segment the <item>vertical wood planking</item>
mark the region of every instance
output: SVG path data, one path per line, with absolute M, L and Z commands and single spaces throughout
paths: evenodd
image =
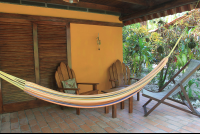
M 40 67 L 39 65 L 40 73 L 40 85 L 53 89 L 57 90 L 57 87 L 55 79 L 55 73 L 57 69 L 57 68 L 61 62 L 67 63 L 67 48 L 66 27 L 66 23 L 65 25 L 45 24 L 37 24 L 38 30 L 38 41 L 39 55 L 39 59 Z
M 118 78 L 119 86 L 124 86 L 125 84 L 124 83 L 124 79 L 122 69 L 122 65 L 120 61 L 121 60 L 117 60 L 115 64 L 116 66 Z
M 33 23 L 33 37 L 34 51 L 34 55 L 35 69 L 35 73 L 36 83 L 39 84 L 40 84 L 40 80 L 39 65 L 39 59 L 38 44 L 38 37 L 37 28 L 37 24 Z
M 0 21 L 0 67 L 1 71 L 3 71 L 7 73 L 28 81 L 34 82 L 35 84 L 36 80 L 35 78 L 34 57 L 33 34 L 33 25 L 31 22 L 27 21 L 17 22 L 13 21 L 7 22 Z M 31 96 L 15 86 L 2 79 L 1 84 L 1 90 L 3 105 L 11 103 L 21 102 L 26 101 L 35 100 L 35 97 Z M 3 107 L 3 112 L 4 110 L 4 105 Z
M 3 111 L 3 102 L 1 89 L 1 77 L 0 79 L 0 115 Z
M 72 64 L 71 55 L 71 40 L 70 27 L 70 23 L 67 23 L 66 27 L 66 31 L 67 45 L 67 57 L 68 65 L 71 69 L 72 68 Z
M 111 80 L 115 80 L 113 75 L 114 75 L 112 68 L 112 66 L 110 66 L 109 69 L 110 78 Z M 111 81 L 112 88 L 116 87 L 115 84 L 115 82 L 113 81 Z

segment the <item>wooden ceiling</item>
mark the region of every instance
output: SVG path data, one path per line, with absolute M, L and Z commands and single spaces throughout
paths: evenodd
M 78 7 L 82 7 L 86 8 L 102 10 L 116 12 L 121 13 L 121 15 L 119 18 L 120 20 L 124 22 L 143 17 L 154 13 L 163 12 L 167 10 L 175 8 L 189 4 L 191 4 L 196 5 L 194 4 L 198 2 L 198 0 L 80 0 L 78 1 L 80 2 L 71 4 L 63 1 L 64 0 L 25 0 L 28 1 L 32 1 L 49 3 L 65 5 L 73 6 Z

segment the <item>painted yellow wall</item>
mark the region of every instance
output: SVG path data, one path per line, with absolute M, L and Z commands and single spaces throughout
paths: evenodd
M 0 3 L 0 12 L 7 13 L 24 14 L 31 15 L 48 16 L 55 17 L 72 18 L 83 19 L 88 20 L 101 21 L 112 22 L 121 23 L 121 21 L 119 21 L 119 17 L 117 16 L 110 15 L 100 14 L 93 13 L 83 12 L 68 10 L 59 9 L 49 8 L 42 7 L 30 6 L 20 5 L 12 4 Z
M 72 67 L 75 72 L 77 78 L 77 82 L 88 82 L 99 83 L 98 88 L 99 90 L 103 90 L 111 88 L 111 84 L 109 81 L 108 67 L 119 58 L 122 62 L 123 57 L 122 40 L 122 27 L 101 26 L 97 25 L 75 24 L 71 24 L 71 47 Z M 74 11 L 58 9 L 47 8 L 41 7 L 27 6 L 11 4 L 0 3 L 0 12 L 6 13 L 25 14 L 29 15 L 50 16 L 54 17 L 73 18 L 90 20 L 110 22 L 121 23 L 118 16 L 91 13 Z M 92 86 L 80 86 L 81 90 L 80 92 L 83 92 L 91 90 Z M 98 50 L 97 40 L 98 32 L 100 37 L 101 43 L 101 50 Z
M 74 24 L 70 24 L 71 30 L 71 49 L 72 65 L 72 69 L 75 71 L 77 82 L 87 82 L 100 83 L 98 87 L 99 90 L 103 90 L 111 88 L 111 83 L 109 82 L 109 78 L 108 69 L 110 65 L 118 59 L 123 60 L 122 38 L 122 28 L 120 27 L 99 26 L 95 25 L 75 24 Z M 91 86 L 80 86 L 81 92 L 87 91 L 91 90 Z M 99 32 L 99 37 L 101 41 L 100 51 L 99 49 L 98 51 L 97 38 L 98 34 Z

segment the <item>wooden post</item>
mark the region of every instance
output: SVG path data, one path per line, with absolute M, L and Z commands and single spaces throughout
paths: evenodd
M 37 28 L 37 24 L 33 23 L 33 37 L 34 51 L 34 57 L 35 67 L 35 71 L 36 83 L 39 84 L 40 84 L 40 79 L 39 64 L 39 59 L 38 44 L 38 37 Z
M 2 95 L 1 82 L 1 77 L 0 80 L 0 113 L 3 113 L 3 102 Z
M 112 105 L 112 118 L 116 118 L 117 116 L 117 104 L 113 104 L 115 105 Z
M 105 112 L 106 114 L 109 113 L 109 106 L 106 106 L 105 108 Z
M 67 45 L 67 62 L 69 67 L 72 68 L 71 54 L 71 39 L 70 28 L 70 24 L 69 22 L 66 26 L 66 31 Z
M 133 96 L 129 98 L 129 113 L 132 113 L 133 111 Z
M 124 101 L 123 101 L 119 104 L 121 104 L 121 109 L 124 109 Z

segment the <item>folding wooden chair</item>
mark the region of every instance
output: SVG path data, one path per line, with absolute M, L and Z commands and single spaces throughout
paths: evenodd
M 192 59 L 181 69 L 167 82 L 159 92 L 152 92 L 147 90 L 143 90 L 143 94 L 141 94 L 145 97 L 150 98 L 143 106 L 144 110 L 144 116 L 148 116 L 152 111 L 162 103 L 167 105 L 178 109 L 186 112 L 192 114 L 196 115 L 200 117 L 200 113 L 193 107 L 185 90 L 184 87 L 187 84 L 191 77 L 196 71 L 200 66 L 200 61 L 198 60 L 194 60 Z M 190 110 L 190 111 L 188 110 L 177 106 L 164 101 L 166 99 L 168 99 L 176 102 L 187 106 Z M 148 112 L 146 108 L 146 106 L 153 100 L 157 101 L 157 104 L 152 107 Z M 182 102 L 169 98 L 169 96 L 172 96 L 178 93 L 180 95 Z M 186 69 L 185 73 L 184 73 L 178 81 L 178 82 L 175 83 L 174 78 L 179 75 L 178 74 L 184 70 L 185 69 Z M 164 88 L 171 82 L 174 82 L 174 86 L 171 86 L 173 87 L 164 91 L 163 92 Z M 183 94 L 183 96 L 182 97 L 181 90 Z

